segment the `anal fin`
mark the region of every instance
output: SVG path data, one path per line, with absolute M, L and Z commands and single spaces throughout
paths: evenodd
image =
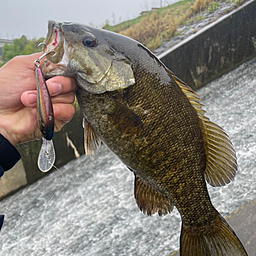
M 159 216 L 165 215 L 171 212 L 173 208 L 173 205 L 170 199 L 166 197 L 147 184 L 146 182 L 137 175 L 135 173 L 135 179 L 134 194 L 137 205 L 144 214 L 151 215 L 157 212 L 158 212 Z

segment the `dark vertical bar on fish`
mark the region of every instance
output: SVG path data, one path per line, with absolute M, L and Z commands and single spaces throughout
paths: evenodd
M 54 130 L 54 119 L 53 108 L 50 95 L 40 68 L 37 67 L 35 71 L 37 83 L 37 116 L 39 127 L 44 138 L 48 139 L 46 140 L 51 140 L 53 136 Z

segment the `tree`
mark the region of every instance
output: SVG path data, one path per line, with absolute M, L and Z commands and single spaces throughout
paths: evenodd
M 42 50 L 41 48 L 37 48 L 37 45 L 42 42 L 43 42 L 44 38 L 34 39 L 30 40 L 26 38 L 27 37 L 23 35 L 22 37 L 18 39 L 14 39 L 13 44 L 5 44 L 3 48 L 2 49 L 3 54 L 2 57 L 2 63 L 0 63 L 0 67 L 14 57 L 18 55 L 28 55 L 36 52 L 40 52 Z

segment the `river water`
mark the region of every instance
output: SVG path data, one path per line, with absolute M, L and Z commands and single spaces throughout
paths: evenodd
M 180 218 L 176 209 L 165 217 L 153 216 L 149 217 L 142 214 L 136 205 L 133 195 L 133 174 L 103 145 L 94 159 L 84 155 L 80 158 L 71 162 L 44 178 L 0 202 L 1 213 L 6 215 L 5 222 L 0 235 L 0 249 L 1 255 L 21 256 L 60 255 L 78 255 L 101 256 L 116 255 L 120 256 L 135 255 L 167 255 L 179 247 L 180 224 Z M 252 199 L 256 197 L 256 163 L 256 59 L 255 58 L 197 91 L 201 98 L 208 117 L 224 128 L 231 138 L 237 153 L 239 169 L 235 180 L 230 184 L 221 188 L 213 188 L 209 186 L 209 192 L 214 205 L 223 216 L 227 216 Z

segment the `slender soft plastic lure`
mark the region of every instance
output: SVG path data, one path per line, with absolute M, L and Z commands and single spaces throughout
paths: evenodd
M 49 171 L 52 167 L 55 161 L 55 153 L 53 144 L 52 139 L 54 132 L 54 119 L 53 108 L 50 95 L 46 84 L 40 68 L 40 60 L 47 54 L 44 54 L 38 59 L 34 62 L 36 67 L 35 73 L 36 77 L 37 85 L 37 117 L 40 130 L 42 134 L 43 143 L 38 157 L 38 166 L 41 171 L 45 172 Z

